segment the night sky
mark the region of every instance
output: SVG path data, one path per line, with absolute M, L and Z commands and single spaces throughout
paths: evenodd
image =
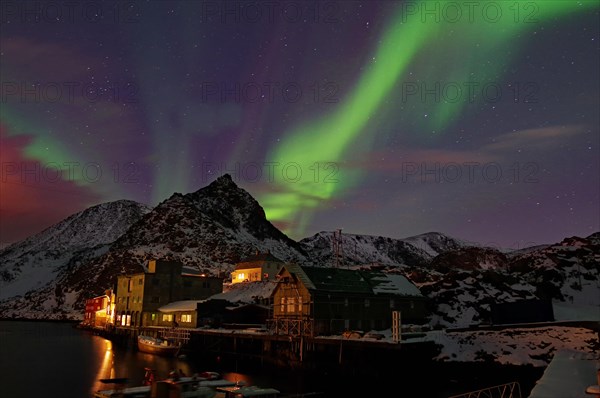
M 1 94 L 0 127 L 1 147 L 0 240 L 3 245 L 23 238 L 91 205 L 118 199 L 131 199 L 154 206 L 175 192 L 193 192 L 226 172 L 262 204 L 269 219 L 296 240 L 322 230 L 342 228 L 344 232 L 401 237 L 437 230 L 466 240 L 512 248 L 554 242 L 571 235 L 585 236 L 600 230 L 599 1 L 480 2 L 469 8 L 467 2 L 327 1 L 252 2 L 226 1 L 21 2 L 2 1 L 0 51 Z

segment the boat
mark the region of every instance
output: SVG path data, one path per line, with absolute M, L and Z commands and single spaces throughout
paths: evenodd
M 168 356 L 174 356 L 178 353 L 180 349 L 180 345 L 171 343 L 170 341 L 163 339 L 148 336 L 140 335 L 138 337 L 138 350 L 145 353 Z
M 262 388 L 255 386 L 225 386 L 216 388 L 219 395 L 216 396 L 219 398 L 275 398 L 279 395 L 280 391 L 272 388 Z
M 96 398 L 179 398 L 215 398 L 218 388 L 229 387 L 233 387 L 237 383 L 222 379 L 209 379 L 201 377 L 195 375 L 191 377 L 176 377 L 158 381 L 152 381 L 152 385 L 147 385 L 125 388 L 121 385 L 114 389 L 97 391 L 94 396 Z M 213 375 L 213 372 L 206 372 Z

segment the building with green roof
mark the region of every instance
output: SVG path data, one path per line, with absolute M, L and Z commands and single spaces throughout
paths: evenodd
M 308 335 L 336 334 L 349 330 L 361 330 L 367 332 L 373 330 L 382 330 L 390 328 L 392 323 L 392 312 L 400 311 L 402 323 L 423 323 L 427 314 L 426 307 L 426 300 L 417 287 L 402 275 L 371 271 L 318 267 L 303 267 L 293 264 L 285 264 L 278 275 L 278 283 L 273 293 L 274 306 L 273 315 L 275 324 L 282 326 L 277 329 L 293 335 L 303 334 Z

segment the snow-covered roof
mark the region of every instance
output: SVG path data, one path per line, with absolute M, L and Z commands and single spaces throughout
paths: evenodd
M 187 311 L 196 311 L 198 302 L 202 302 L 205 300 L 185 300 L 179 301 L 169 303 L 157 309 L 161 312 L 170 313 L 168 312 Z
M 234 303 L 254 303 L 258 299 L 262 299 L 269 298 L 277 285 L 276 281 L 259 281 L 255 282 L 246 282 L 233 284 L 228 291 L 211 296 L 209 299 L 224 300 Z
M 310 290 L 319 290 L 331 292 L 338 292 L 364 294 L 387 295 L 414 296 L 422 296 L 421 292 L 415 285 L 402 275 L 371 271 L 342 269 L 343 268 L 311 267 L 303 267 L 292 264 L 285 265 L 286 270 L 299 279 Z
M 533 389 L 529 398 L 578 398 L 591 397 L 585 391 L 587 387 L 597 383 L 596 374 L 599 364 L 598 355 L 578 351 L 566 350 L 562 350 L 557 352 L 542 376 Z
M 395 274 L 389 274 L 379 273 L 375 275 L 368 273 L 373 276 L 367 276 L 370 280 L 374 294 L 388 294 L 414 296 L 421 296 L 420 290 L 403 275 Z

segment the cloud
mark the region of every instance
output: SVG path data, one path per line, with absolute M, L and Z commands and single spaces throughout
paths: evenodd
M 401 151 L 378 151 L 369 153 L 361 159 L 345 163 L 343 167 L 356 168 L 364 170 L 387 172 L 394 172 L 404 170 L 411 165 L 418 164 L 426 164 L 428 165 L 438 163 L 443 164 L 483 163 L 497 161 L 498 157 L 491 154 L 479 151 L 460 151 L 440 149 L 427 149 L 409 148 Z
M 481 150 L 488 151 L 502 151 L 520 148 L 544 148 L 561 144 L 571 137 L 584 132 L 584 127 L 579 125 L 565 125 L 563 126 L 552 126 L 534 129 L 530 129 L 512 132 L 501 135 L 493 139 L 493 143 L 484 146 Z
M 8 129 L 0 123 L 0 160 L 1 164 L 0 187 L 0 240 L 1 244 L 17 241 L 40 231 L 74 213 L 81 210 L 98 201 L 97 195 L 93 193 L 89 187 L 82 187 L 58 174 L 56 170 L 35 159 L 27 158 L 24 154 L 24 150 L 33 138 L 27 135 L 9 136 Z
M 578 125 L 564 125 L 522 130 L 499 135 L 492 139 L 492 143 L 487 143 L 473 149 L 459 150 L 434 148 L 436 149 L 410 147 L 399 149 L 373 151 L 362 155 L 360 159 L 344 163 L 343 167 L 386 173 L 404 171 L 412 165 L 433 165 L 438 164 L 445 165 L 454 164 L 463 165 L 469 163 L 484 164 L 494 162 L 508 162 L 513 161 L 512 154 L 515 150 L 531 149 L 548 150 L 563 144 L 573 137 L 585 131 L 585 127 Z

